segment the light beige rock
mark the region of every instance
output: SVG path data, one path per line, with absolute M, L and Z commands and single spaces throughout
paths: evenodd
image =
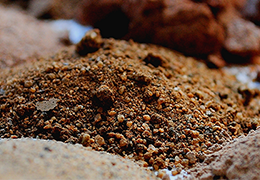
M 128 180 L 132 179 L 145 180 L 156 179 L 155 176 L 150 173 L 131 161 L 115 155 L 111 155 L 105 152 L 96 152 L 79 145 L 66 144 L 61 142 L 46 140 L 40 140 L 25 138 L 27 139 L 0 139 L 0 176 L 2 180 L 7 179 L 71 179 L 102 180 L 106 179 L 119 180 Z

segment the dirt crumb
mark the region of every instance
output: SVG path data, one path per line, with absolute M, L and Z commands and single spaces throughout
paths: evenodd
M 102 38 L 98 29 L 95 29 L 88 31 L 82 39 L 76 46 L 76 51 L 81 55 L 86 55 L 88 53 L 94 52 L 100 48 L 103 42 L 102 43 Z

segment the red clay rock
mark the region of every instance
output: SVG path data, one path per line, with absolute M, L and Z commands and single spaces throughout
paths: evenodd
M 101 33 L 105 38 L 104 31 L 116 31 L 107 34 L 118 34 L 115 32 L 126 32 L 120 35 L 126 39 L 133 39 L 137 41 L 154 43 L 166 46 L 188 54 L 197 55 L 207 54 L 219 51 L 224 40 L 224 30 L 216 21 L 210 9 L 207 5 L 193 2 L 188 0 L 174 0 L 176 1 L 168 0 L 161 1 L 155 0 L 129 1 L 125 2 L 121 1 L 111 1 L 103 0 L 95 1 L 87 0 L 89 1 L 84 1 L 77 18 L 82 24 L 89 24 L 101 29 Z M 114 26 L 106 22 L 104 19 L 108 20 L 109 16 L 113 17 L 114 22 L 119 23 L 119 25 L 115 25 L 115 29 L 112 29 L 108 26 Z M 129 24 L 124 24 L 124 27 L 120 26 L 120 21 L 129 21 Z M 118 13 L 116 18 L 112 13 Z
M 230 53 L 234 55 L 237 55 L 241 57 L 245 57 L 249 58 L 259 54 L 260 52 L 260 29 L 255 25 L 251 22 L 243 19 L 238 12 L 231 7 L 229 7 L 218 16 L 219 23 L 220 22 L 221 22 L 226 30 L 226 38 L 224 44 L 224 48 Z
M 247 0 L 233 0 L 229 1 L 223 0 L 161 0 L 163 1 L 155 0 L 125 1 L 105 0 L 93 1 L 95 0 L 85 0 L 80 7 L 77 19 L 84 24 L 88 24 L 100 29 L 103 37 L 111 37 L 129 39 L 134 39 L 135 41 L 153 43 L 172 48 L 189 55 L 200 55 L 219 54 L 222 50 L 243 59 L 248 59 L 260 53 L 260 32 L 259 28 L 247 20 L 242 19 L 240 12 L 243 8 L 248 6 Z M 223 66 L 221 55 L 218 61 L 214 59 L 216 66 Z
M 227 24 L 227 37 L 224 44 L 224 48 L 231 53 L 234 54 L 244 57 L 249 57 L 260 54 L 260 29 L 251 22 L 245 20 L 241 18 L 235 18 L 234 20 Z
M 164 9 L 162 19 L 163 21 L 161 27 L 157 27 L 154 36 L 152 37 L 152 41 L 158 44 L 165 45 L 172 48 L 188 54 L 196 55 L 209 54 L 220 50 L 222 43 L 224 39 L 224 31 L 220 25 L 216 22 L 208 6 L 201 4 L 193 3 L 189 1 L 167 1 L 167 8 Z

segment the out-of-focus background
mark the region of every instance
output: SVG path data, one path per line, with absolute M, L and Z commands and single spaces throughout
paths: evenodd
M 86 32 L 92 28 L 99 28 L 103 37 L 108 38 L 112 37 L 118 39 L 132 39 L 137 42 L 158 44 L 197 58 L 205 60 L 209 67 L 214 68 L 218 68 L 225 67 L 224 70 L 236 75 L 239 80 L 254 88 L 258 86 L 257 82 L 260 78 L 259 68 L 260 60 L 260 0 L 213 0 L 136 0 L 132 1 L 118 0 L 0 0 L 0 42 L 1 46 L 0 53 L 0 68 L 8 68 L 56 51 L 65 46 L 79 42 Z M 248 65 L 237 68 L 233 64 Z M 226 68 L 232 64 L 233 68 Z

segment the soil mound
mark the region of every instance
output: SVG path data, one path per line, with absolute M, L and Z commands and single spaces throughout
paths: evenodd
M 28 64 L 18 71 L 12 70 L 1 73 L 0 90 L 0 134 L 2 138 L 35 137 L 42 139 L 53 139 L 69 143 L 79 143 L 97 150 L 118 154 L 142 162 L 144 166 L 152 166 L 156 169 L 175 166 L 180 169 L 204 160 L 207 154 L 212 152 L 211 147 L 215 144 L 221 144 L 231 140 L 256 128 L 259 124 L 259 95 L 259 91 L 247 89 L 232 78 L 218 70 L 210 70 L 203 64 L 195 60 L 165 48 L 154 45 L 139 44 L 132 41 L 119 41 L 112 39 L 100 39 L 97 30 L 88 33 L 79 44 L 46 59 L 40 59 L 38 63 Z M 86 56 L 80 56 L 76 50 L 81 54 L 86 54 Z

